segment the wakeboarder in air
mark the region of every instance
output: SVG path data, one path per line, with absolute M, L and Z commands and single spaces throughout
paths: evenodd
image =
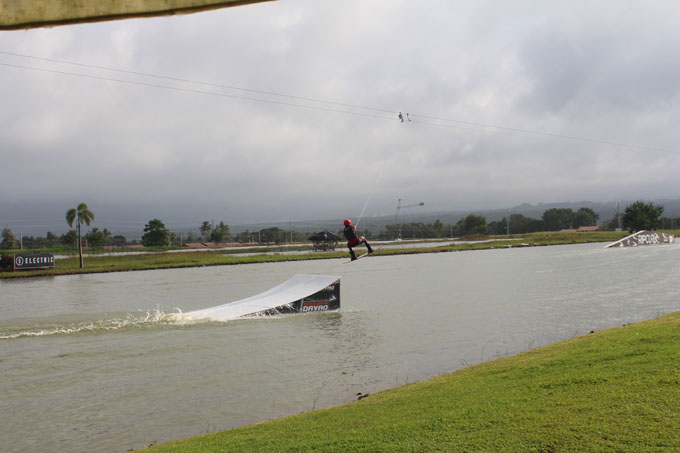
M 368 253 L 374 252 L 370 245 L 363 236 L 358 236 L 356 230 L 356 226 L 352 225 L 351 219 L 346 219 L 344 222 L 345 227 L 343 232 L 345 237 L 348 241 L 347 246 L 350 252 L 351 260 L 353 261 L 357 259 L 357 256 L 352 248 L 363 243 L 367 246 Z

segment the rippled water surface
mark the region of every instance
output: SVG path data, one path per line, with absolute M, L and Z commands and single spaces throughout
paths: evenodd
M 368 258 L 351 264 L 333 260 L 87 275 L 0 282 L 0 437 L 3 451 L 120 451 L 352 401 L 358 392 L 368 393 L 420 380 L 469 365 L 607 327 L 652 318 L 679 309 L 680 247 L 674 245 L 605 250 L 602 244 L 581 245 Z M 259 293 L 286 280 L 296 273 L 341 276 L 342 309 L 337 312 L 189 324 L 168 321 L 164 314 L 219 305 Z

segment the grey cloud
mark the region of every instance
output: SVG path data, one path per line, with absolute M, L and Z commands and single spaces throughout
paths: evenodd
M 422 200 L 445 209 L 555 200 L 637 198 L 672 195 L 678 158 L 676 153 L 578 140 L 584 138 L 674 150 L 679 138 L 677 101 L 680 64 L 674 56 L 680 36 L 672 18 L 679 8 L 673 3 L 630 2 L 624 11 L 618 2 L 457 2 L 358 1 L 341 3 L 293 0 L 169 18 L 147 19 L 4 33 L 2 50 L 209 83 L 336 102 L 325 103 L 146 76 L 0 55 L 0 61 L 130 81 L 135 84 L 0 67 L 1 125 L 0 201 L 82 198 L 120 203 L 173 204 L 188 213 L 198 206 L 216 216 L 228 206 L 231 222 L 357 214 L 375 187 L 367 214 L 392 213 L 397 197 Z M 23 192 L 10 189 L 37 174 L 45 186 Z M 446 119 L 569 136 L 573 139 L 452 122 Z M 413 113 L 413 122 L 399 123 L 396 112 Z M 350 104 L 378 109 L 362 109 L 338 104 Z

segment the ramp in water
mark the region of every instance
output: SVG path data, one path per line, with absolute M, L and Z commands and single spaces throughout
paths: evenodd
M 671 244 L 675 242 L 675 237 L 672 235 L 652 231 L 642 230 L 613 243 L 609 244 L 604 248 L 617 247 L 634 247 L 644 245 L 652 245 Z
M 312 275 L 302 275 L 298 274 L 283 283 L 260 294 L 244 299 L 213 307 L 186 313 L 181 316 L 185 320 L 197 320 L 206 319 L 218 321 L 226 321 L 246 316 L 319 311 L 326 311 L 340 309 L 340 277 L 336 276 Z

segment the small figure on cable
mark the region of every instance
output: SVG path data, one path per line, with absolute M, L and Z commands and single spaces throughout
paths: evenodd
M 374 252 L 370 245 L 363 236 L 358 236 L 356 230 L 356 226 L 352 225 L 351 219 L 346 219 L 344 222 L 345 227 L 343 232 L 345 236 L 348 241 L 347 246 L 350 252 L 351 260 L 353 261 L 357 259 L 356 255 L 353 249 L 353 247 L 361 244 L 365 244 L 369 254 L 370 253 Z

